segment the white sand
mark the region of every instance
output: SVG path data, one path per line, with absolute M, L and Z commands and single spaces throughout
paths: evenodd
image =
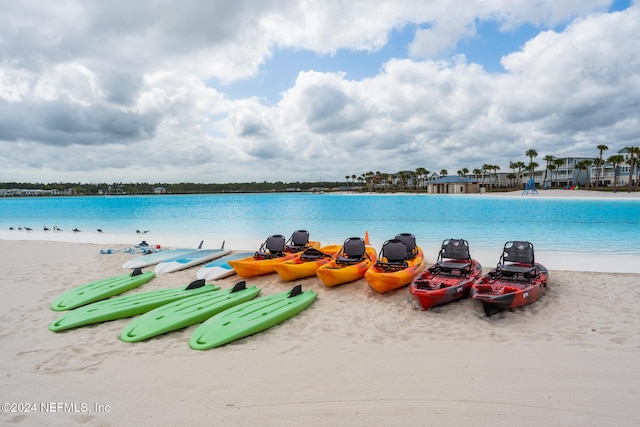
M 0 413 L 0 425 L 81 425 L 352 426 L 450 426 L 477 425 L 636 426 L 640 424 L 638 353 L 640 349 L 639 274 L 551 271 L 549 289 L 539 302 L 486 319 L 480 306 L 468 300 L 421 312 L 406 288 L 379 296 L 363 281 L 327 289 L 315 277 L 301 281 L 304 288 L 318 290 L 318 300 L 305 312 L 268 331 L 213 350 L 198 352 L 188 348 L 188 339 L 195 326 L 134 345 L 118 340 L 126 319 L 56 334 L 46 328 L 59 314 L 50 310 L 50 303 L 59 293 L 92 280 L 122 274 L 121 264 L 132 257 L 127 254 L 100 255 L 101 244 L 0 240 L 3 262 L 0 290 L 1 400 L 18 405 L 36 404 L 37 413 Z M 177 286 L 195 280 L 196 268 L 157 277 L 134 292 Z M 291 287 L 272 275 L 247 281 L 261 287 L 265 296 Z M 239 280 L 233 276 L 220 282 L 225 288 Z M 60 412 L 43 412 L 42 405 Z

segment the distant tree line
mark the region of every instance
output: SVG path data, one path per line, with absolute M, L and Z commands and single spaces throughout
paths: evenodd
M 331 190 L 345 186 L 345 182 L 270 182 L 265 181 L 261 182 L 233 183 L 218 184 L 206 183 L 108 183 L 40 183 L 8 182 L 0 183 L 0 189 L 31 189 L 54 190 L 59 194 L 87 195 L 112 194 L 155 194 L 157 188 L 162 188 L 169 194 L 195 194 L 218 193 L 254 193 L 275 192 Z

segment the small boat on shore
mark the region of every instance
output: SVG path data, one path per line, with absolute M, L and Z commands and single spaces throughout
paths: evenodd
M 327 245 L 319 249 L 313 248 L 309 248 L 305 250 L 297 257 L 279 263 L 274 265 L 275 270 L 282 280 L 287 281 L 291 281 L 308 277 L 315 276 L 317 269 L 321 266 L 328 263 L 333 255 L 341 249 L 342 245 Z
M 482 302 L 486 316 L 490 316 L 501 311 L 529 304 L 539 299 L 545 292 L 547 287 L 548 271 L 544 266 L 539 263 L 535 262 L 534 249 L 530 242 L 522 241 L 510 241 L 505 244 L 504 249 L 496 268 L 492 270 L 474 283 L 470 290 L 472 299 Z
M 379 293 L 384 293 L 410 284 L 415 277 L 421 273 L 425 265 L 424 254 L 421 248 L 416 245 L 415 236 L 409 233 L 403 233 L 395 236 L 395 238 L 386 241 L 383 245 L 377 260 L 365 273 L 365 279 L 372 288 Z
M 448 239 L 443 241 L 436 263 L 414 279 L 410 286 L 410 293 L 420 304 L 424 311 L 434 306 L 445 304 L 468 296 L 473 283 L 482 276 L 482 267 L 479 262 L 471 258 L 467 241 L 462 239 Z
M 308 241 L 308 233 L 306 233 L 306 238 L 304 243 L 300 240 L 294 240 L 294 236 L 300 237 L 302 230 L 297 230 L 288 242 L 283 235 L 271 235 L 252 256 L 235 260 L 229 260 L 228 263 L 241 278 L 249 278 L 276 272 L 274 266 L 280 263 L 297 257 L 304 248 L 316 247 L 320 247 L 320 242 Z
M 329 287 L 351 282 L 363 278 L 367 269 L 377 260 L 376 250 L 372 246 L 366 245 L 365 240 L 359 237 L 349 237 L 344 243 L 342 247 L 332 258 L 329 262 L 321 266 L 316 270 L 316 274 L 325 286 Z

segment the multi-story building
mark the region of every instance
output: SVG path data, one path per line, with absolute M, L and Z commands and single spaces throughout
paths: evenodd
M 590 181 L 592 185 L 595 185 L 596 177 L 599 176 L 598 185 L 606 187 L 618 186 L 623 187 L 628 185 L 631 165 L 628 162 L 630 156 L 626 148 L 617 151 L 616 154 L 622 155 L 624 159 L 623 163 L 616 165 L 615 169 L 613 163 L 604 162 L 600 169 L 599 174 L 595 165 L 590 166 Z M 637 178 L 640 171 L 637 163 L 631 176 L 632 185 Z

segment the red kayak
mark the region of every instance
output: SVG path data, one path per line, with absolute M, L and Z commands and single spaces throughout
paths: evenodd
M 442 305 L 468 296 L 470 289 L 474 282 L 482 276 L 482 265 L 470 256 L 468 242 L 461 239 L 448 239 L 443 242 L 436 264 L 430 267 L 412 281 L 409 291 L 425 310 L 437 305 Z
M 486 316 L 490 316 L 501 311 L 529 304 L 540 298 L 545 292 L 547 287 L 548 271 L 543 265 L 535 262 L 533 246 L 530 242 L 513 241 L 506 243 L 501 257 L 497 267 L 474 283 L 470 291 L 472 299 L 482 302 Z

